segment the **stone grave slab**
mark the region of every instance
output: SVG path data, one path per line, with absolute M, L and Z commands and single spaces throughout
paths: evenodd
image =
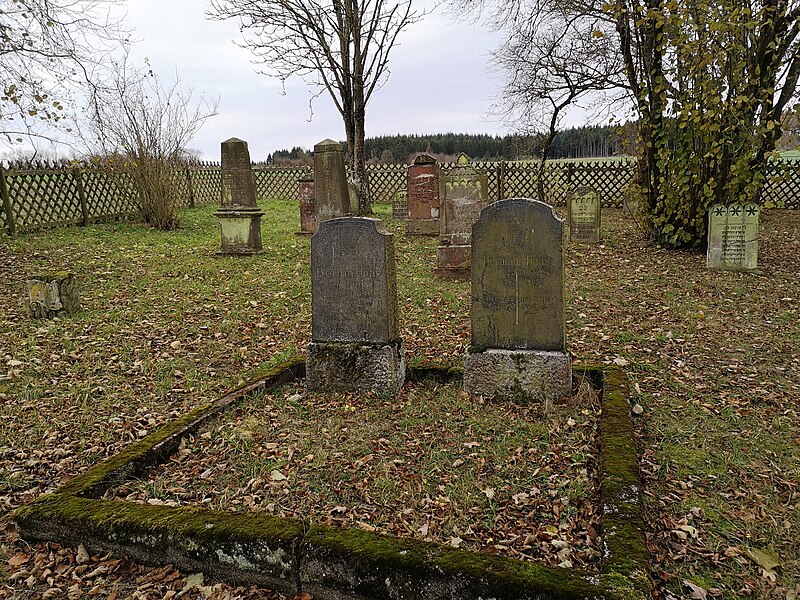
M 470 268 L 472 226 L 488 202 L 488 181 L 485 173 L 480 173 L 466 163 L 465 155 L 462 155 L 458 166 L 445 175 L 441 176 L 440 192 L 441 204 L 439 245 L 437 249 L 437 265 L 434 273 L 440 276 L 467 276 Z
M 321 222 L 311 241 L 312 297 L 312 341 L 307 350 L 307 387 L 312 390 L 350 391 L 370 389 L 380 393 L 394 394 L 401 388 L 405 378 L 405 360 L 397 322 L 397 302 L 393 236 L 383 231 L 381 220 L 359 217 L 344 217 Z
M 392 215 L 395 220 L 408 221 L 408 193 L 402 189 L 394 193 L 392 205 Z
M 751 271 L 757 269 L 759 225 L 759 216 L 760 210 L 757 204 L 733 205 L 727 206 L 718 204 L 711 207 L 709 212 L 707 260 L 707 267 L 713 269 L 741 271 Z
M 314 234 L 316 225 L 314 210 L 315 187 L 313 178 L 307 178 L 298 180 L 299 199 L 300 211 L 300 234 Z
M 262 251 L 260 220 L 264 213 L 257 205 L 255 184 L 247 142 L 236 138 L 231 138 L 221 143 L 221 206 L 214 214 L 219 220 L 221 239 L 221 247 L 217 254 L 226 255 L 248 255 L 257 254 Z
M 314 146 L 314 184 L 315 188 L 314 205 L 314 214 L 316 223 L 329 219 L 341 217 L 352 213 L 354 209 L 351 205 L 350 194 L 345 166 L 344 151 L 343 145 L 330 139 L 325 139 Z
M 439 234 L 440 203 L 439 186 L 439 167 L 435 158 L 424 153 L 417 156 L 407 170 L 407 216 L 408 220 L 407 233 L 412 235 L 435 236 Z
M 571 242 L 584 243 L 600 243 L 601 209 L 600 195 L 593 187 L 580 187 L 571 194 L 568 205 L 569 238 Z
M 564 301 L 564 225 L 548 204 L 525 198 L 515 198 L 496 202 L 486 207 L 473 227 L 472 250 L 472 296 L 471 307 L 472 345 L 465 359 L 464 387 L 471 395 L 540 403 L 546 407 L 571 391 L 571 361 L 566 349 Z
M 73 273 L 64 272 L 55 274 L 40 274 L 30 277 L 27 282 L 28 292 L 28 317 L 35 319 L 62 317 L 74 314 L 80 310 L 80 301 L 76 282 Z

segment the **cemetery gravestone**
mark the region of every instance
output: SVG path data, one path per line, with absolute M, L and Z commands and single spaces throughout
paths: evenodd
M 439 169 L 436 159 L 427 154 L 419 154 L 407 170 L 407 233 L 413 235 L 435 236 L 439 234 L 440 202 L 439 189 Z
M 755 204 L 744 205 L 715 205 L 711 207 L 709 214 L 708 234 L 707 267 L 714 269 L 748 271 L 757 269 L 759 222 L 759 207 Z
M 352 212 L 348 182 L 345 167 L 343 144 L 327 139 L 315 145 L 314 150 L 314 215 L 316 223 L 313 231 L 316 231 L 319 223 L 326 220 L 347 215 Z
M 599 243 L 600 239 L 601 207 L 599 195 L 595 189 L 588 187 L 581 187 L 571 194 L 568 206 L 569 237 L 571 242 L 588 243 Z
M 437 250 L 437 265 L 435 272 L 438 276 L 451 277 L 462 277 L 468 275 L 471 259 L 471 249 L 472 225 L 478 218 L 488 199 L 488 181 L 485 173 L 480 173 L 468 164 L 468 158 L 463 153 L 459 158 L 457 167 L 441 177 L 441 193 L 440 238 Z
M 28 314 L 30 318 L 48 318 L 61 317 L 73 314 L 79 311 L 80 305 L 78 290 L 74 277 L 72 273 L 57 273 L 59 274 L 33 276 L 28 279 Z
M 484 209 L 473 228 L 472 251 L 472 345 L 465 358 L 464 388 L 470 395 L 524 402 L 538 402 L 547 407 L 558 398 L 569 395 L 571 390 L 571 361 L 566 349 L 564 306 L 564 225 L 548 204 L 524 198 L 497 201 Z
M 300 211 L 300 234 L 313 234 L 315 230 L 314 203 L 314 198 L 315 190 L 313 177 L 308 179 L 302 179 L 298 180 Z
M 307 349 L 306 380 L 309 390 L 345 391 L 366 390 L 394 394 L 402 387 L 405 377 L 405 359 L 397 322 L 397 304 L 393 236 L 383 231 L 381 220 L 359 217 L 347 217 L 323 221 L 311 241 L 312 295 L 312 340 Z
M 395 193 L 392 205 L 392 212 L 394 220 L 408 220 L 408 192 L 400 190 Z
M 260 253 L 262 249 L 260 220 L 264 213 L 257 207 L 255 185 L 247 142 L 236 138 L 232 138 L 221 143 L 221 206 L 214 214 L 219 220 L 221 235 L 221 248 L 218 254 L 229 255 L 247 255 Z

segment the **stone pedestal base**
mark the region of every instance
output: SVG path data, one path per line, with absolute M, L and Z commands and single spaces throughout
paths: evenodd
M 461 279 L 470 277 L 471 267 L 471 245 L 450 245 L 437 247 L 437 266 L 434 272 L 435 276 Z
M 307 348 L 306 371 L 306 387 L 312 391 L 359 391 L 370 390 L 383 395 L 395 395 L 404 384 L 406 367 L 402 342 L 385 345 L 370 345 L 355 343 L 325 342 L 311 342 Z
M 407 224 L 407 235 L 431 236 L 431 237 L 440 235 L 440 224 L 438 219 L 433 220 L 409 220 Z
M 260 220 L 264 213 L 257 207 L 246 207 L 222 206 L 214 214 L 219 220 L 221 236 L 221 247 L 217 255 L 248 255 L 259 254 L 262 250 Z
M 467 354 L 465 358 L 465 368 L 463 380 L 464 388 L 470 395 L 483 397 L 496 400 L 506 400 L 522 403 L 541 403 L 546 411 L 559 398 L 570 395 L 572 384 L 571 361 L 569 355 L 563 352 L 527 350 L 489 349 L 483 352 Z
M 76 313 L 80 308 L 77 286 L 72 273 L 60 273 L 51 275 L 39 275 L 32 277 L 28 280 L 28 289 L 29 295 L 28 312 L 29 318 L 48 318 L 61 317 Z

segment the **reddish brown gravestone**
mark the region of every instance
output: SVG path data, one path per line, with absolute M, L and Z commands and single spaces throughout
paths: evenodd
M 434 236 L 439 234 L 439 219 L 440 215 L 439 192 L 439 168 L 434 158 L 426 154 L 419 154 L 408 168 L 407 175 L 407 205 L 408 219 L 407 232 L 411 235 L 419 235 Z

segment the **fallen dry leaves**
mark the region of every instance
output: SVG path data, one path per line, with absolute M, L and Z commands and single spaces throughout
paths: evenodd
M 182 214 L 183 230 L 166 234 L 127 224 L 51 230 L 0 243 L 0 508 L 0 557 L 4 566 L 3 595 L 66 595 L 77 583 L 85 595 L 95 588 L 97 597 L 162 597 L 183 592 L 189 573 L 169 582 L 158 581 L 161 571 L 137 566 L 115 557 L 92 557 L 89 563 L 78 563 L 79 550 L 40 544 L 30 547 L 17 539 L 7 516 L 17 506 L 51 490 L 83 470 L 291 352 L 300 351 L 310 338 L 310 287 L 308 281 L 308 238 L 293 236 L 298 217 L 293 203 L 270 202 L 263 232 L 266 254 L 254 260 L 215 259 L 218 235 L 210 206 Z M 571 351 L 578 360 L 620 365 L 630 374 L 635 388 L 651 549 L 661 598 L 744 597 L 795 599 L 800 588 L 798 483 L 800 479 L 800 422 L 796 400 L 800 395 L 800 214 L 796 211 L 763 211 L 758 273 L 744 274 L 707 271 L 701 254 L 673 253 L 645 244 L 633 223 L 611 209 L 604 214 L 602 246 L 569 246 L 567 265 L 567 333 Z M 456 364 L 469 341 L 469 292 L 463 283 L 430 278 L 437 241 L 406 239 L 402 224 L 386 223 L 395 234 L 401 328 L 410 360 Z M 72 269 L 82 283 L 85 311 L 73 318 L 50 322 L 28 322 L 22 304 L 27 273 Z M 541 513 L 552 516 L 561 496 L 535 495 L 493 483 L 476 488 L 475 501 L 510 511 L 533 500 Z M 480 542 L 453 530 L 439 531 L 435 519 L 418 524 L 416 535 L 476 548 L 492 535 L 481 529 Z M 298 483 L 293 471 L 275 463 L 252 495 Z M 390 457 L 370 449 L 346 462 L 344 473 L 373 472 Z M 324 518 L 379 527 L 358 515 L 358 503 L 338 502 Z M 449 458 L 448 469 L 470 468 L 484 447 L 482 439 L 481 444 Z M 424 508 L 433 515 L 442 514 L 435 495 L 427 494 L 434 503 Z M 107 570 L 82 586 L 86 575 L 105 564 Z M 297 449 L 288 464 L 300 463 L 305 455 Z M 206 440 L 197 439 L 188 446 L 194 453 Z M 293 444 L 281 442 L 282 461 Z M 199 587 L 186 592 L 188 597 L 203 597 Z M 32 589 L 26 584 L 38 564 Z M 93 566 L 75 575 L 74 567 Z M 764 555 L 781 561 L 770 566 Z

